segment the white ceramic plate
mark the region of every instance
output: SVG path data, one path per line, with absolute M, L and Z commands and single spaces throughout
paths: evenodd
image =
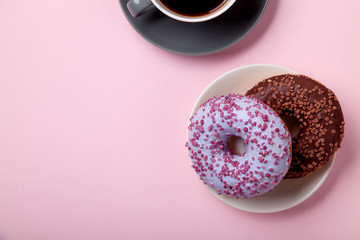
M 256 198 L 244 199 L 238 199 L 224 195 L 218 195 L 216 191 L 207 186 L 210 192 L 215 196 L 232 207 L 249 212 L 266 213 L 276 212 L 286 210 L 299 204 L 311 196 L 320 187 L 327 177 L 332 167 L 335 155 L 328 164 L 309 175 L 304 178 L 296 179 L 285 179 L 271 192 L 261 195 Z M 247 90 L 251 88 L 258 82 L 269 77 L 286 73 L 291 73 L 296 74 L 295 71 L 280 66 L 265 64 L 259 64 L 240 67 L 230 71 L 221 76 L 209 85 L 203 92 L 198 99 L 192 111 L 192 116 L 202 103 L 215 96 L 220 96 L 232 93 L 245 94 Z

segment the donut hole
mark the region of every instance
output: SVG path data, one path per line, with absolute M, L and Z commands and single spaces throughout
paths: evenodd
M 285 114 L 281 116 L 281 117 L 291 135 L 292 138 L 294 138 L 299 134 L 300 130 L 300 124 L 295 116 L 293 116 Z
M 244 139 L 240 137 L 236 136 L 231 136 L 228 141 L 228 146 L 233 155 L 243 156 L 246 152 L 247 148 L 246 144 L 244 143 Z

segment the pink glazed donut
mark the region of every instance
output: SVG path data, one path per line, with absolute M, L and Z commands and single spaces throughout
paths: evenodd
M 191 119 L 188 128 L 188 140 L 186 144 L 193 167 L 203 182 L 216 190 L 220 194 L 230 195 L 239 198 L 247 198 L 254 197 L 273 190 L 288 171 L 291 159 L 291 136 L 280 117 L 269 107 L 261 101 L 248 96 L 232 94 L 227 96 L 215 97 L 202 104 L 199 109 Z M 234 136 L 243 140 L 247 151 L 242 155 L 235 155 L 229 146 L 229 139 Z

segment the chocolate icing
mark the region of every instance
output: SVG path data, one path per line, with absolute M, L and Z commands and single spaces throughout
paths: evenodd
M 268 105 L 284 119 L 292 119 L 296 121 L 300 129 L 299 133 L 292 139 L 292 160 L 291 167 L 284 178 L 296 178 L 303 177 L 325 165 L 340 146 L 344 133 L 344 122 L 343 115 L 340 104 L 332 91 L 320 83 L 304 75 L 297 75 L 285 74 L 266 79 L 255 85 L 252 89 L 248 90 L 246 94 L 254 97 L 262 101 Z

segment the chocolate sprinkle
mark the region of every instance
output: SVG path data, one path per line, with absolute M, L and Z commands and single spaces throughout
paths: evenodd
M 303 177 L 315 171 L 327 163 L 340 146 L 344 133 L 344 119 L 340 104 L 332 91 L 320 83 L 304 75 L 299 75 L 285 74 L 266 79 L 255 85 L 252 89 L 248 90 L 246 94 L 254 97 L 264 102 L 268 105 L 283 118 L 291 118 L 296 120 L 300 128 L 299 134 L 292 139 L 292 161 L 291 166 L 284 178 L 296 178 Z

